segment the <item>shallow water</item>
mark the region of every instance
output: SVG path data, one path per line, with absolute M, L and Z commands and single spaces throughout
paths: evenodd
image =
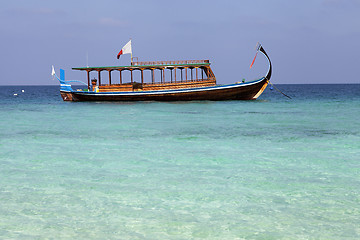
M 16 86 L 0 87 L 0 238 L 21 239 L 45 238 L 66 239 L 353 239 L 360 238 L 360 155 L 360 84 L 348 85 L 278 85 L 281 90 L 293 98 L 288 99 L 269 87 L 257 101 L 160 103 L 156 102 L 136 103 L 75 103 L 62 101 L 57 87 L 42 86 L 26 87 Z

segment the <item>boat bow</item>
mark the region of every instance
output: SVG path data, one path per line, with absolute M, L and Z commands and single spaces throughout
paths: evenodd
M 266 58 L 268 60 L 269 66 L 268 71 L 266 75 L 263 79 L 265 80 L 262 86 L 259 90 L 255 95 L 253 98 L 253 99 L 257 99 L 263 92 L 266 88 L 270 81 L 270 80 L 272 73 L 272 66 L 271 61 L 269 57 L 264 49 L 261 44 L 258 43 L 257 49 L 257 53 L 260 51 Z M 250 67 L 251 68 L 255 60 L 257 55 L 258 54 L 256 54 L 252 63 Z
M 267 59 L 269 63 L 269 66 L 267 74 L 265 77 L 268 81 L 270 80 L 272 73 L 272 66 L 271 61 L 269 57 L 264 49 L 261 44 L 259 44 L 258 51 L 260 51 Z

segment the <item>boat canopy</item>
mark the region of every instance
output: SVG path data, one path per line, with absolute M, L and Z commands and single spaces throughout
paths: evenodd
M 146 69 L 150 69 L 157 68 L 155 69 L 172 68 L 194 68 L 199 67 L 210 66 L 210 64 L 209 60 L 182 60 L 178 61 L 156 61 L 136 62 L 132 62 L 132 65 L 126 66 L 111 66 L 89 67 L 76 67 L 71 69 L 76 70 L 95 71 L 112 70 L 128 70 L 133 69 L 131 70 Z
M 143 85 L 144 81 L 143 70 L 151 70 L 151 83 L 155 83 L 154 74 L 154 70 L 161 70 L 159 83 L 165 83 L 165 70 L 170 70 L 170 82 L 185 81 L 196 81 L 213 80 L 216 82 L 215 76 L 210 67 L 210 60 L 178 60 L 176 61 L 153 61 L 137 62 L 133 62 L 128 66 L 111 66 L 89 67 L 75 67 L 71 69 L 75 70 L 86 71 L 87 73 L 88 87 L 90 90 L 90 72 L 95 71 L 98 73 L 98 83 L 101 87 L 101 71 L 107 71 L 109 75 L 109 80 L 107 85 L 112 85 L 111 72 L 114 71 L 120 71 L 120 79 L 119 83 L 123 85 L 122 76 L 122 71 L 130 71 L 131 75 L 131 79 L 130 82 L 133 83 L 133 71 L 137 70 L 141 72 L 141 82 Z M 202 71 L 201 72 L 201 79 L 198 75 L 198 70 Z M 180 77 L 177 78 L 177 71 L 180 71 Z M 193 70 L 195 70 L 196 75 L 194 79 L 193 75 Z M 189 77 L 188 76 L 188 70 L 190 70 Z M 183 69 L 185 73 L 183 78 Z M 204 72 L 206 76 L 204 80 L 204 78 Z

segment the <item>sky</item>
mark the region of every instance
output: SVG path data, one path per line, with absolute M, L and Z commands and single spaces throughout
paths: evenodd
M 0 51 L 0 85 L 54 85 L 59 84 L 51 78 L 51 65 L 58 73 L 60 68 L 66 69 L 66 79 L 86 81 L 86 72 L 70 70 L 73 67 L 130 65 L 130 55 L 124 55 L 118 60 L 116 55 L 131 37 L 133 54 L 140 61 L 209 59 L 213 70 L 219 84 L 234 83 L 244 78 L 248 81 L 264 76 L 268 67 L 265 58 L 259 54 L 252 70 L 248 69 L 256 51 L 256 43 L 260 42 L 270 57 L 273 64 L 273 74 L 271 82 L 275 84 L 360 83 L 357 70 L 360 59 L 358 43 L 360 42 L 360 0 L 305 0 L 301 1 L 287 0 L 183 0 L 179 1 L 149 0 L 126 1 L 118 0 L 87 1 L 79 0 L 64 0 L 60 1 L 44 0 L 0 0 L 0 34 L 1 38 Z

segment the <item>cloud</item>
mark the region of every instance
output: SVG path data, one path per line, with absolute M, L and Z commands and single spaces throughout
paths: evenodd
M 322 4 L 327 7 L 332 7 L 339 8 L 337 7 L 344 8 L 350 8 L 359 7 L 360 5 L 360 1 L 358 0 L 345 0 L 347 1 L 341 0 L 323 0 Z
M 121 21 L 116 19 L 110 18 L 100 18 L 98 21 L 99 24 L 104 26 L 117 27 L 123 27 L 128 25 L 129 24 L 125 21 Z
M 39 14 L 43 14 L 45 15 L 50 14 L 55 14 L 61 11 L 49 8 L 38 8 L 40 9 L 35 9 L 34 8 L 33 13 Z
M 2 11 L 10 15 L 16 15 L 27 16 L 34 15 L 38 16 L 40 15 L 44 16 L 45 15 L 50 15 L 61 14 L 63 15 L 67 13 L 61 10 L 50 8 L 46 8 L 42 7 L 40 8 L 15 8 L 9 9 Z

